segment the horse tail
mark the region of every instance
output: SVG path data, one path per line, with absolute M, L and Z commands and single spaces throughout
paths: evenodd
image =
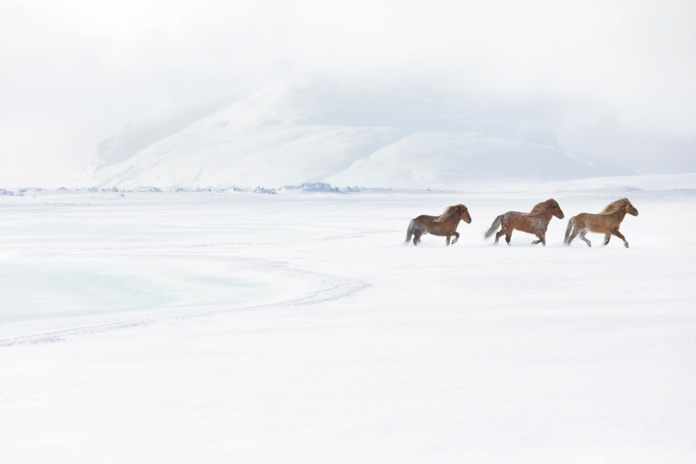
M 564 243 L 568 244 L 569 243 L 569 239 L 574 225 L 574 221 L 575 217 L 571 217 L 569 220 L 566 230 L 565 236 Z
M 414 220 L 412 220 L 409 225 L 407 230 L 407 234 L 406 239 L 404 243 L 408 243 L 410 242 L 413 235 L 414 225 Z
M 497 231 L 501 224 L 501 216 L 498 216 L 493 222 L 489 230 L 484 234 L 484 238 L 487 239 L 491 236 Z

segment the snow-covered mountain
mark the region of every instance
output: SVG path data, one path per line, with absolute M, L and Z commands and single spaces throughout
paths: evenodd
M 325 82 L 273 86 L 247 96 L 139 119 L 119 134 L 99 144 L 97 161 L 69 183 L 74 187 L 106 187 L 133 188 L 145 186 L 164 188 L 232 187 L 277 187 L 288 184 L 324 181 L 338 186 L 351 185 L 400 188 L 442 188 L 465 187 L 468 183 L 503 178 L 535 180 L 560 180 L 629 174 L 629 170 L 566 152 L 557 142 L 547 123 L 532 112 L 523 109 L 493 105 L 483 106 L 448 100 Z

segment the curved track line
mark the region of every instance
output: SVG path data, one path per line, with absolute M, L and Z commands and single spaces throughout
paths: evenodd
M 275 303 L 246 306 L 235 308 L 207 310 L 181 314 L 146 318 L 103 324 L 89 325 L 10 338 L 0 339 L 0 347 L 4 347 L 27 344 L 49 343 L 63 341 L 68 337 L 147 325 L 166 320 L 182 320 L 197 317 L 202 317 L 224 313 L 294 306 L 311 305 L 336 300 L 350 295 L 369 286 L 366 282 L 334 275 L 313 272 L 290 268 L 284 262 L 269 261 L 257 258 L 239 258 L 208 256 L 137 254 L 127 253 L 121 254 L 61 253 L 49 253 L 55 255 L 114 257 L 150 257 L 176 259 L 197 259 L 243 263 L 254 267 L 277 272 L 306 279 L 318 279 L 319 288 L 301 297 Z

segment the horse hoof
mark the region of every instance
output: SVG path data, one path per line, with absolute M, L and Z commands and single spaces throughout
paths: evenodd
M 627 243 L 625 243 L 625 247 L 628 248 L 629 248 L 629 244 Z
M 591 243 L 589 240 L 587 244 L 589 248 L 590 246 L 591 248 Z

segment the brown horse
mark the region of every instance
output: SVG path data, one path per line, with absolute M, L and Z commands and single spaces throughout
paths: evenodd
M 564 241 L 568 246 L 578 235 L 586 244 L 591 247 L 591 242 L 585 236 L 587 232 L 601 233 L 605 234 L 604 245 L 608 244 L 612 234 L 623 240 L 625 247 L 628 249 L 629 245 L 625 238 L 619 231 L 620 225 L 627 213 L 638 217 L 638 211 L 630 202 L 626 197 L 609 204 L 603 211 L 598 214 L 582 213 L 574 217 L 570 218 L 567 228 Z
M 535 235 L 539 238 L 531 243 L 534 245 L 540 243 L 546 246 L 545 235 L 548 225 L 553 215 L 563 220 L 564 215 L 558 203 L 554 199 L 550 199 L 534 206 L 530 213 L 508 212 L 497 217 L 493 222 L 491 228 L 483 235 L 487 239 L 494 234 L 498 228 L 502 226 L 501 230 L 496 235 L 495 244 L 498 244 L 499 239 L 503 234 L 509 246 L 512 233 L 514 229 Z
M 458 204 L 447 207 L 443 214 L 438 217 L 432 216 L 422 215 L 410 221 L 407 231 L 407 235 L 405 243 L 409 242 L 413 236 L 413 244 L 416 245 L 421 242 L 421 235 L 428 233 L 438 236 L 446 236 L 446 245 L 449 246 L 451 237 L 455 237 L 451 244 L 456 244 L 460 235 L 456 230 L 461 219 L 467 223 L 471 223 L 471 218 L 466 206 L 462 204 Z

